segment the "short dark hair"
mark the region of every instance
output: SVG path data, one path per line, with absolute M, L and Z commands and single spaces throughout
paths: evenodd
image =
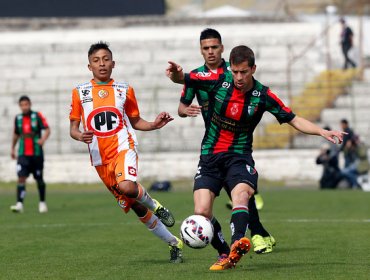
M 255 65 L 255 56 L 253 50 L 248 47 L 244 45 L 240 45 L 235 47 L 231 50 L 229 60 L 230 64 L 234 64 L 235 65 L 240 64 L 246 61 L 248 62 L 248 66 L 251 67 Z
M 108 43 L 103 41 L 99 41 L 96 43 L 91 45 L 88 52 L 88 57 L 89 57 L 94 53 L 101 49 L 104 49 L 110 52 L 111 56 L 113 56 Z
M 217 39 L 222 43 L 221 35 L 220 34 L 217 30 L 209 28 L 207 28 L 203 30 L 200 35 L 200 41 L 207 39 Z
M 346 119 L 342 119 L 341 122 L 343 124 L 348 125 L 348 120 Z
M 19 99 L 18 103 L 20 104 L 22 101 L 26 101 L 31 102 L 30 98 L 28 96 L 24 95 L 22 95 Z

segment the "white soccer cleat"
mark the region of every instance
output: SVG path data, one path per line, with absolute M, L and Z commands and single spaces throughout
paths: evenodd
M 39 213 L 46 213 L 48 212 L 48 208 L 46 203 L 44 202 L 40 202 L 39 205 Z
M 22 202 L 18 202 L 14 205 L 10 206 L 10 210 L 15 213 L 23 213 L 24 209 L 23 204 Z

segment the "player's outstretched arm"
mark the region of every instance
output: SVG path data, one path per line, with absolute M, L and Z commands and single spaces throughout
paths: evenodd
M 181 102 L 179 104 L 178 111 L 178 115 L 183 118 L 188 117 L 194 117 L 198 116 L 201 112 L 201 108 L 203 107 L 195 104 L 192 104 L 188 105 Z
M 159 129 L 161 128 L 174 119 L 169 113 L 165 112 L 161 112 L 155 119 L 153 122 L 149 122 L 143 119 L 139 116 L 140 117 L 129 117 L 130 121 L 131 124 L 134 129 L 143 131 L 147 131 Z
M 170 61 L 168 61 L 169 65 L 166 70 L 166 76 L 170 78 L 174 83 L 177 83 L 184 84 L 184 77 L 183 68 L 179 65 L 174 62 Z
M 327 140 L 333 143 L 337 144 L 341 144 L 343 141 L 343 136 L 347 133 L 340 131 L 338 131 L 326 130 L 307 120 L 301 117 L 297 116 L 293 119 L 293 120 L 289 122 L 290 125 L 299 131 L 308 134 L 321 136 Z
M 71 120 L 70 123 L 70 136 L 74 139 L 78 141 L 81 141 L 87 144 L 88 144 L 92 143 L 93 135 L 93 131 L 90 130 L 88 131 L 81 132 L 79 128 L 80 124 L 80 121 L 75 120 Z

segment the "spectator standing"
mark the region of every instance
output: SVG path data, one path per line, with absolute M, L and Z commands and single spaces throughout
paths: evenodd
M 352 161 L 351 156 L 349 153 L 345 153 L 344 151 L 346 146 L 347 146 L 347 142 L 355 137 L 354 135 L 355 135 L 353 131 L 349 126 L 349 123 L 347 119 L 342 119 L 340 122 L 341 127 L 343 132 L 347 133 L 343 135 L 343 142 L 341 146 L 340 151 L 343 151 L 344 153 L 344 166 L 345 168 L 349 166 Z
M 342 29 L 340 37 L 340 41 L 345 62 L 344 63 L 343 69 L 347 69 L 349 65 L 353 67 L 354 68 L 356 67 L 356 63 L 348 56 L 348 54 L 350 50 L 353 46 L 353 33 L 352 29 L 348 26 L 344 18 L 340 18 L 340 22 L 342 26 Z

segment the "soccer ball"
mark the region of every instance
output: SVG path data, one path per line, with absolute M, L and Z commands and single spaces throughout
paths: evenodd
M 206 247 L 212 240 L 214 231 L 213 226 L 208 218 L 200 215 L 192 215 L 185 219 L 182 223 L 180 233 L 181 237 L 185 244 L 192 248 L 198 249 Z

